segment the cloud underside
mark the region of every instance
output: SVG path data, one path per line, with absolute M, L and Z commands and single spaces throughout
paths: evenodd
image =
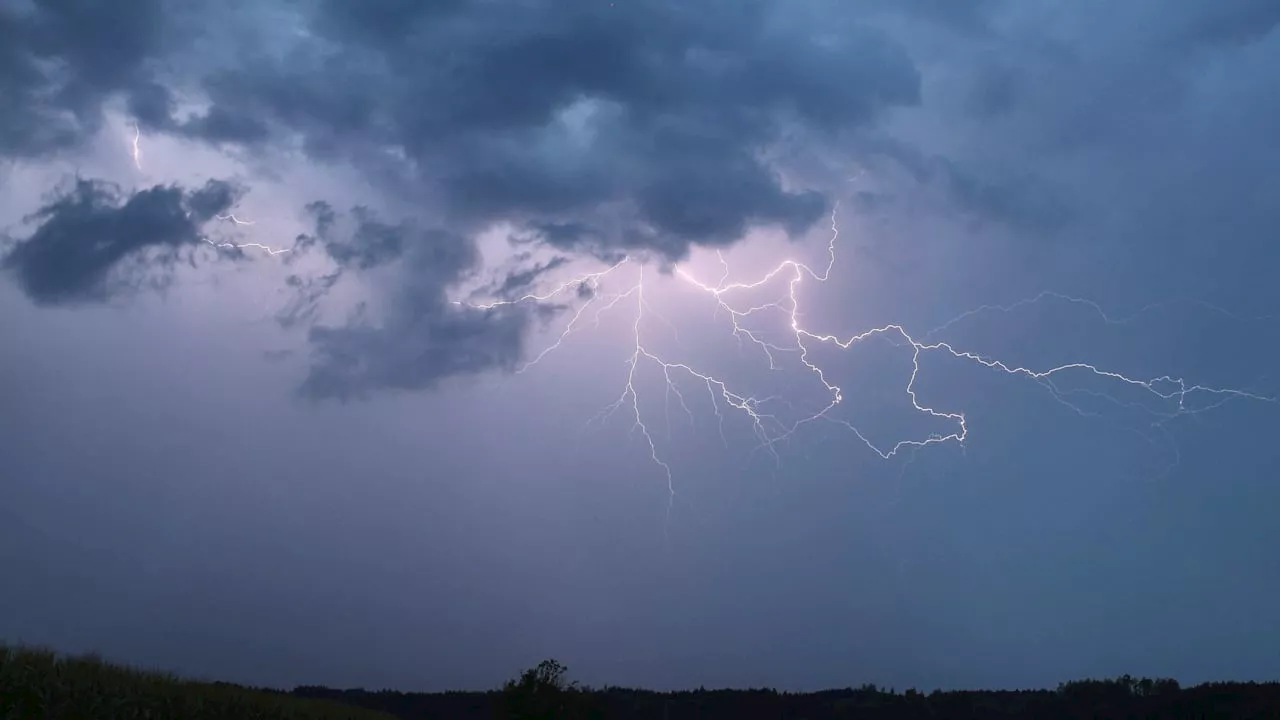
M 0 155 L 33 159 L 77 150 L 102 127 L 105 108 L 117 101 L 144 131 L 270 154 L 300 147 L 316 163 L 350 163 L 432 218 L 432 227 L 381 220 L 369 210 L 309 206 L 316 227 L 303 246 L 320 248 L 338 268 L 331 276 L 293 280 L 308 305 L 344 279 L 382 271 L 388 310 L 380 320 L 311 328 L 315 364 L 304 388 L 313 396 L 351 396 L 383 388 L 424 389 L 451 375 L 510 367 L 518 360 L 529 319 L 523 312 L 466 310 L 445 301 L 446 290 L 476 268 L 475 233 L 506 222 L 554 256 L 514 270 L 495 290 L 515 293 L 576 253 L 651 252 L 665 259 L 682 258 L 693 245 L 728 245 L 759 224 L 801 234 L 831 209 L 830 189 L 791 184 L 770 160 L 798 140 L 823 147 L 876 124 L 888 111 L 921 103 L 922 76 L 905 48 L 866 18 L 895 14 L 985 42 L 997 32 L 990 22 L 1009 2 L 703 0 L 607 3 L 596 0 L 368 0 L 236 5 L 218 13 L 164 0 L 19 3 L 0 1 Z M 113 293 L 112 271 L 139 257 L 170 258 L 174 249 L 197 242 L 205 212 L 185 213 L 202 203 L 224 209 L 234 198 L 211 199 L 213 190 L 157 187 L 126 196 L 95 183 L 82 183 L 34 216 L 39 227 L 13 247 L 3 262 L 35 301 L 47 304 L 102 300 Z M 1164 12 L 1138 38 L 1161 59 L 1208 43 L 1243 42 L 1277 21 L 1276 3 L 1226 0 L 1203 8 Z M 1057 221 L 1062 209 L 1028 180 L 992 184 L 958 166 L 937 163 L 963 203 L 1034 227 Z M 996 118 L 1036 92 L 1023 71 L 977 62 L 971 113 Z M 922 164 L 910 149 L 900 149 L 898 161 Z
M 39 305 L 70 305 L 101 302 L 149 281 L 164 282 L 148 271 L 173 264 L 204 238 L 200 228 L 217 214 L 225 211 L 234 203 L 238 190 L 227 182 L 211 181 L 196 190 L 185 190 L 177 186 L 156 186 L 127 194 L 114 185 L 100 181 L 77 179 L 70 187 L 26 219 L 36 225 L 29 235 L 12 242 L 0 265 L 14 276 L 26 295 Z
M 401 160 L 395 176 L 404 195 L 425 198 L 440 226 L 425 230 L 398 229 L 357 208 L 349 237 L 334 237 L 331 209 L 317 204 L 315 239 L 340 269 L 330 280 L 304 284 L 317 297 L 342 278 L 398 262 L 390 310 L 375 326 L 316 327 L 309 333 L 317 362 L 305 386 L 310 394 L 344 396 L 380 387 L 427 388 L 444 376 L 512 365 L 520 356 L 524 313 L 466 310 L 445 302 L 445 289 L 474 266 L 472 235 L 502 221 L 563 252 L 651 251 L 666 258 L 682 258 L 693 244 L 727 245 L 758 224 L 801 234 L 828 210 L 831 201 L 818 190 L 789 187 L 762 155 L 797 128 L 830 134 L 872 122 L 884 108 L 918 101 L 918 76 L 901 49 L 864 27 L 820 28 L 820 17 L 802 19 L 769 2 L 610 3 L 542 0 L 505 5 L 499 13 L 488 0 L 437 2 L 320 0 L 293 19 L 298 30 L 263 42 L 235 41 L 232 61 L 182 62 L 162 73 L 163 61 L 199 37 L 200 22 L 160 0 L 123 5 L 105 2 L 39 5 L 0 14 L 0 84 L 15 101 L 0 110 L 2 153 L 25 157 L 74 150 L 101 127 L 105 103 L 119 97 L 144 131 L 269 151 L 299 143 L 315 162 L 349 162 L 377 173 L 392 150 Z M 39 213 L 40 226 L 5 259 L 31 298 L 47 304 L 107 298 L 110 272 L 146 249 L 168 249 L 195 242 L 200 233 L 180 210 L 186 196 L 177 188 L 145 190 L 123 200 L 89 183 Z M 500 291 L 511 292 L 556 266 L 538 265 L 513 271 Z M 204 97 L 205 109 L 193 116 L 178 113 L 178 97 Z

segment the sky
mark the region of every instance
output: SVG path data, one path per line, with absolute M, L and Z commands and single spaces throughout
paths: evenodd
M 1197 681 L 1280 676 L 1276 504 L 1280 422 L 1280 286 L 1274 282 L 1280 183 L 1280 5 L 1267 0 L 1197 2 L 1005 0 L 615 0 L 239 0 L 205 5 L 166 0 L 0 0 L 0 567 L 0 637 L 236 683 L 433 690 L 489 688 L 550 656 L 585 683 L 642 686 L 1014 688 L 1126 673 Z

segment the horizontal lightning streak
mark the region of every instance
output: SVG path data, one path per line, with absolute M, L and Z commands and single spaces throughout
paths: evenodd
M 291 248 L 275 249 L 268 246 L 257 243 L 241 243 L 221 242 L 217 243 L 206 238 L 202 238 L 203 241 L 216 248 L 224 248 L 241 249 L 250 248 L 259 249 L 265 251 L 267 255 L 272 256 L 290 252 Z
M 240 243 L 222 242 L 216 243 L 206 238 L 201 238 L 203 241 L 216 248 L 222 248 L 241 249 L 252 248 L 264 251 L 267 255 L 272 256 L 290 252 L 291 248 L 274 249 L 266 245 L 258 243 Z M 255 221 L 248 221 L 239 219 L 235 214 L 228 214 L 224 215 L 214 215 L 217 220 L 229 221 L 236 225 L 247 226 L 255 225 Z

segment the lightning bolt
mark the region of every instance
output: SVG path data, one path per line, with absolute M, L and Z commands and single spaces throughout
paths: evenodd
M 134 126 L 135 133 L 132 140 L 131 155 L 137 171 L 142 171 L 140 143 L 140 128 L 135 121 Z
M 596 327 L 604 313 L 620 306 L 632 308 L 630 352 L 626 361 L 627 370 L 620 394 L 587 424 L 604 420 L 624 410 L 630 418 L 632 434 L 638 434 L 649 451 L 650 460 L 663 476 L 668 490 L 667 521 L 676 495 L 672 466 L 663 457 L 642 411 L 636 372 L 643 363 L 656 368 L 664 375 L 667 400 L 674 394 L 682 408 L 693 417 L 676 379 L 680 376 L 705 388 L 724 440 L 724 409 L 738 414 L 749 423 L 761 449 L 780 462 L 778 446 L 809 425 L 822 421 L 844 428 L 879 457 L 887 460 L 903 452 L 948 443 L 963 447 L 970 434 L 964 411 L 938 409 L 922 401 L 916 389 L 922 356 L 937 353 L 987 369 L 1037 382 L 1067 408 L 1086 418 L 1100 415 L 1072 403 L 1071 396 L 1084 395 L 1151 414 L 1159 427 L 1173 418 L 1208 411 L 1236 398 L 1276 404 L 1278 399 L 1242 390 L 1208 386 L 1167 375 L 1146 379 L 1136 378 L 1080 360 L 1042 369 L 1025 367 L 973 352 L 935 338 L 963 320 L 984 312 L 1008 312 L 1053 298 L 1092 309 L 1107 324 L 1125 324 L 1166 303 L 1151 304 L 1128 316 L 1114 317 L 1093 301 L 1048 291 L 1010 305 L 986 305 L 964 312 L 918 338 L 899 323 L 888 324 L 843 337 L 805 327 L 799 289 L 806 282 L 825 284 L 835 268 L 839 203 L 833 208 L 825 264 L 818 269 L 789 258 L 750 282 L 728 282 L 730 267 L 722 253 L 717 253 L 723 272 L 714 284 L 701 281 L 683 267 L 676 266 L 673 274 L 714 302 L 713 318 L 725 317 L 729 331 L 743 349 L 754 347 L 767 361 L 770 369 L 777 369 L 782 354 L 797 358 L 802 368 L 817 381 L 827 399 L 817 410 L 790 422 L 765 409 L 783 398 L 758 398 L 730 386 L 729 381 L 685 363 L 666 359 L 645 342 L 644 319 L 655 314 L 646 298 L 646 267 L 630 256 L 603 270 L 576 277 L 543 293 L 479 304 L 454 302 L 483 310 L 506 305 L 549 303 L 571 290 L 587 295 L 556 340 L 516 371 L 523 373 L 563 346 L 568 337 L 582 328 L 591 309 Z M 911 347 L 912 370 L 903 390 L 917 413 L 947 423 L 951 430 L 878 446 L 856 424 L 832 414 L 844 399 L 844 391 L 811 356 L 821 346 L 845 350 L 877 336 Z M 1098 390 L 1062 389 L 1058 380 L 1075 372 L 1139 391 L 1172 408 L 1161 411 L 1144 404 L 1122 401 Z M 766 311 L 780 311 L 786 320 L 787 340 L 781 344 L 746 326 L 747 319 Z M 639 265 L 638 279 L 615 293 L 600 292 L 602 282 L 630 263 Z M 787 290 L 775 301 L 754 305 L 740 298 L 783 279 Z M 1235 317 L 1217 306 L 1191 301 L 1216 312 Z
M 258 243 L 245 243 L 215 242 L 205 237 L 200 237 L 204 242 L 216 248 L 237 249 L 245 249 L 250 248 L 262 250 L 270 256 L 291 252 L 290 248 L 277 249 Z M 139 126 L 135 121 L 132 126 L 135 132 L 132 141 L 131 153 L 136 169 L 142 172 L 140 143 L 141 135 Z M 235 214 L 230 213 L 225 215 L 215 215 L 216 219 L 231 222 L 236 225 L 245 226 L 252 226 L 256 222 L 239 219 Z
M 229 220 L 237 225 L 243 225 L 250 226 L 255 224 L 255 221 L 247 221 L 239 219 L 235 214 L 228 214 L 226 215 L 215 215 L 216 219 L 223 220 Z
M 261 250 L 272 256 L 290 252 L 292 248 L 274 249 L 268 246 L 257 243 L 242 243 L 221 242 L 217 243 L 207 238 L 202 238 L 203 241 L 216 248 L 224 248 L 239 249 L 252 248 Z
M 256 250 L 261 250 L 272 256 L 283 254 L 293 250 L 292 247 L 282 247 L 282 249 L 274 249 L 259 242 L 215 242 L 206 237 L 200 238 L 214 247 L 227 247 L 234 250 L 241 250 L 251 247 Z M 237 218 L 235 213 L 229 213 L 224 215 L 214 215 L 214 218 L 231 222 L 238 225 L 250 225 L 255 224 L 255 220 L 244 220 Z

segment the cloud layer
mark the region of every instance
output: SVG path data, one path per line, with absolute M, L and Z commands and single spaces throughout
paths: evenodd
M 315 223 L 315 233 L 300 238 L 298 247 L 303 251 L 319 245 L 339 269 L 317 281 L 293 276 L 300 302 L 291 309 L 290 318 L 314 316 L 313 307 L 345 276 L 379 273 L 376 285 L 389 288 L 379 296 L 388 309 L 377 318 L 358 317 L 339 327 L 319 324 L 310 328 L 309 339 L 313 353 L 311 369 L 301 388 L 303 395 L 315 399 L 363 397 L 376 390 L 413 390 L 431 388 L 442 378 L 494 369 L 512 369 L 521 356 L 523 337 L 529 315 L 524 309 L 510 306 L 483 310 L 451 303 L 446 294 L 452 283 L 476 267 L 480 258 L 471 239 L 441 229 L 423 229 L 408 221 L 391 224 L 378 218 L 370 209 L 358 206 L 343 215 L 322 201 L 307 207 Z
M 341 271 L 362 272 L 395 260 L 401 265 L 383 331 L 363 327 L 317 328 L 310 334 L 319 360 L 306 386 L 315 394 L 344 394 L 373 386 L 424 387 L 442 376 L 515 362 L 523 322 L 517 314 L 466 310 L 444 303 L 444 290 L 474 265 L 474 233 L 507 222 L 537 244 L 600 255 L 626 249 L 680 259 L 693 244 L 723 245 L 738 240 L 754 225 L 772 225 L 799 235 L 830 210 L 831 200 L 820 189 L 792 186 L 764 156 L 798 130 L 829 138 L 875 121 L 885 109 L 919 101 L 919 78 L 907 55 L 880 33 L 821 11 L 822 3 L 799 9 L 768 2 L 614 3 L 539 0 L 496 4 L 488 0 L 417 3 L 388 0 L 356 4 L 330 0 L 288 6 L 275 36 L 207 30 L 235 45 L 221 56 L 170 63 L 200 23 L 160 0 L 121 6 L 104 2 L 42 4 L 0 15 L 0 33 L 9 38 L 0 72 L 20 103 L 9 103 L 4 120 L 7 155 L 28 157 L 73 147 L 102 125 L 104 107 L 117 95 L 141 128 L 269 155 L 299 146 L 313 162 L 348 162 L 396 182 L 388 189 L 420 206 L 435 228 L 413 231 L 387 225 L 360 209 L 350 238 L 335 238 L 329 206 L 316 203 L 317 236 Z M 48 210 L 47 223 L 9 256 L 30 296 L 42 302 L 104 298 L 106 270 L 137 247 L 188 242 L 196 233 L 177 212 L 181 192 L 146 191 L 117 207 L 94 185 Z M 76 237 L 154 222 L 162 225 L 133 235 L 113 234 L 106 251 Z M 512 270 L 505 292 L 553 268 L 536 265 Z M 313 297 L 335 283 L 297 281 Z M 250 10 L 239 8 L 242 26 L 251 22 Z
M 522 242 L 564 258 L 583 252 L 609 258 L 624 250 L 680 259 L 695 245 L 726 246 L 760 224 L 800 235 L 830 210 L 835 188 L 803 183 L 804 163 L 777 164 L 799 145 L 811 159 L 828 149 L 886 157 L 920 184 L 941 181 L 958 205 L 1029 235 L 1048 236 L 1088 210 L 1089 198 L 1056 181 L 1072 171 L 1073 154 L 1140 148 L 1115 132 L 1155 117 L 1174 117 L 1192 87 L 1188 64 L 1264 37 L 1280 18 L 1274 3 L 1236 0 L 1201 9 L 1137 3 L 1116 13 L 1103 3 L 1081 2 L 1065 15 L 1051 5 L 1009 2 L 696 0 L 666 3 L 584 0 L 308 1 L 270 5 L 234 3 L 212 14 L 163 0 L 19 3 L 0 3 L 0 91 L 13 100 L 0 109 L 0 155 L 30 159 L 75 150 L 103 126 L 107 107 L 120 106 L 143 130 L 240 150 L 271 161 L 301 155 L 317 167 L 353 164 L 387 192 L 390 218 L 412 209 L 413 222 L 380 221 L 371 210 L 353 210 L 349 232 L 331 226 L 334 197 L 311 204 L 316 240 L 339 269 L 333 275 L 292 281 L 304 297 L 296 322 L 313 316 L 305 309 L 338 282 L 393 264 L 398 270 L 378 276 L 388 309 L 375 326 L 317 328 L 311 335 L 319 364 L 307 386 L 331 394 L 382 387 L 426 387 L 444 375 L 509 365 L 518 354 L 523 319 L 477 313 L 444 303 L 445 291 L 475 269 L 475 235 L 500 224 L 512 227 Z M 97 183 L 77 183 L 77 190 L 36 214 L 42 225 L 4 260 L 33 299 L 43 304 L 108 298 L 112 269 L 153 249 L 186 244 L 199 233 L 176 208 L 210 200 L 207 192 L 152 188 L 127 199 Z M 926 94 L 964 129 L 965 143 L 925 148 L 876 130 L 894 110 L 919 111 Z M 508 295 L 566 261 L 528 254 L 494 289 Z M 949 84 L 925 87 L 925 66 Z M 935 55 L 949 53 L 941 75 Z
M 213 73 L 200 83 L 211 104 L 206 112 L 173 128 L 210 141 L 256 145 L 295 137 L 313 158 L 370 162 L 389 149 L 405 157 L 411 174 L 451 227 L 472 227 L 496 221 L 580 223 L 568 242 L 654 248 L 671 257 L 682 256 L 693 242 L 723 244 L 740 238 L 751 224 L 777 224 L 793 232 L 803 231 L 828 210 L 829 200 L 814 190 L 788 188 L 760 155 L 797 127 L 834 133 L 869 123 L 885 108 L 917 102 L 920 82 L 907 55 L 880 35 L 859 26 L 831 27 L 822 15 L 785 12 L 776 3 L 705 0 L 688 4 L 527 1 L 503 6 L 476 0 L 433 4 L 321 2 L 305 20 L 308 35 L 289 52 Z
M 166 89 L 156 83 L 152 65 L 170 51 L 181 47 L 181 38 L 173 31 L 162 0 L 140 0 L 127 5 L 91 0 L 84 2 L 36 2 L 29 4 L 10 0 L 0 4 L 0 93 L 6 98 L 0 110 L 0 155 L 29 158 L 79 147 L 103 126 L 105 105 L 119 95 L 144 121 L 164 112 L 154 98 L 166 96 Z
M 129 267 L 129 261 L 139 261 L 144 275 L 148 265 L 172 264 L 181 249 L 202 241 L 201 226 L 229 208 L 236 201 L 236 189 L 228 183 L 213 180 L 195 191 L 159 185 L 126 195 L 119 188 L 99 181 L 77 179 L 72 187 L 26 219 L 37 223 L 30 235 L 14 242 L 0 264 L 15 275 L 23 291 L 37 304 L 54 305 L 99 302 L 136 284 L 119 273 Z

